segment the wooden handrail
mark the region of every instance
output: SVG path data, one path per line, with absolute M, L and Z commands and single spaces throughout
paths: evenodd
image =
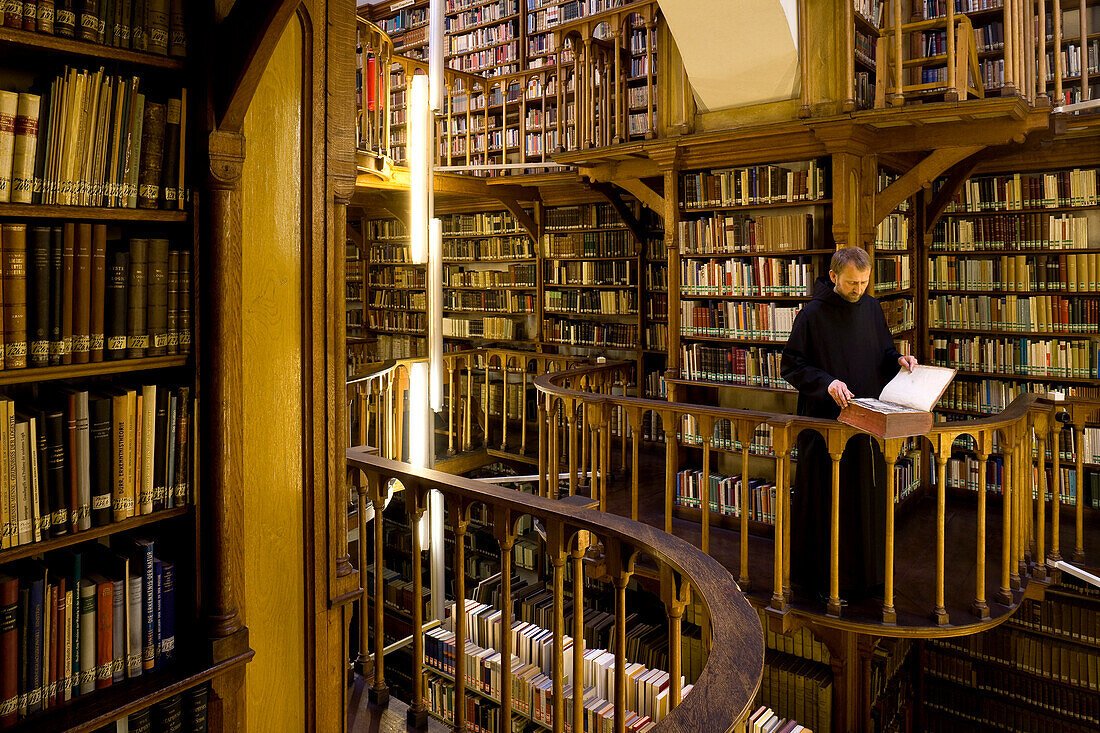
M 427 469 L 418 469 L 353 448 L 347 451 L 348 469 L 367 475 L 367 488 L 360 490 L 361 501 L 368 497 L 379 508 L 385 503 L 388 480 L 397 479 L 404 487 L 408 507 L 421 507 L 428 490 L 440 491 L 456 523 L 455 566 L 460 567 L 465 517 L 470 506 L 478 502 L 491 508 L 503 555 L 511 553 L 509 531 L 513 521 L 526 514 L 538 519 L 546 528 L 555 569 L 555 661 L 552 676 L 555 689 L 553 731 L 563 730 L 565 712 L 561 692 L 565 673 L 562 662 L 563 614 L 562 569 L 577 533 L 591 533 L 605 545 L 607 567 L 613 578 L 632 575 L 636 559 L 645 556 L 656 562 L 668 586 L 678 576 L 701 604 L 709 623 L 709 654 L 693 689 L 655 728 L 663 733 L 692 733 L 730 730 L 747 715 L 762 675 L 764 644 L 757 616 L 725 567 L 687 543 L 650 526 L 621 517 Z M 371 589 L 381 599 L 381 572 L 383 553 L 378 532 L 374 562 L 375 588 L 364 590 L 364 601 Z M 373 655 L 375 695 L 384 689 L 383 653 Z M 374 649 L 382 650 L 382 603 L 375 602 Z M 462 655 L 456 656 L 456 698 L 465 698 Z M 457 609 L 456 648 L 462 648 L 463 608 Z M 616 625 L 619 631 L 625 626 L 625 609 L 616 604 Z M 460 726 L 464 705 L 455 705 L 456 727 Z M 415 669 L 423 669 L 422 648 L 416 651 Z M 413 597 L 419 599 L 420 579 L 415 575 Z M 622 730 L 622 705 L 616 716 L 616 730 Z M 414 689 L 419 692 L 421 675 L 413 671 Z M 678 637 L 672 637 L 669 646 L 681 643 Z M 422 709 L 419 698 L 409 706 Z M 679 669 L 669 672 L 679 678 Z M 615 698 L 625 700 L 617 690 Z

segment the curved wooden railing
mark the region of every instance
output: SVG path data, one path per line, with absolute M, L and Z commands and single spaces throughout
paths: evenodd
M 572 561 L 574 608 L 583 607 L 585 556 L 598 546 L 603 546 L 602 567 L 615 589 L 614 731 L 625 732 L 627 689 L 625 651 L 626 585 L 643 557 L 656 564 L 670 627 L 670 712 L 656 726 L 662 732 L 728 731 L 747 716 L 763 671 L 763 639 L 757 616 L 728 573 L 716 560 L 654 527 L 572 504 L 391 461 L 352 447 L 347 454 L 348 470 L 367 478 L 357 486 L 360 506 L 370 501 L 378 518 L 396 489 L 403 489 L 404 506 L 412 527 L 428 511 L 429 491 L 441 492 L 447 511 L 447 525 L 454 538 L 454 568 L 464 567 L 464 539 L 473 505 L 483 504 L 491 514 L 493 532 L 498 543 L 502 577 L 510 577 L 517 520 L 530 515 L 545 527 L 547 550 L 553 570 L 553 633 L 551 730 L 558 733 L 570 722 L 574 731 L 584 730 L 582 698 L 575 695 L 573 709 L 565 710 L 565 683 L 571 672 L 565 668 L 565 636 L 564 583 L 567 562 Z M 374 647 L 369 659 L 365 647 L 360 658 L 373 675 L 371 693 L 376 702 L 387 698 L 382 570 L 386 549 L 376 520 L 372 559 L 368 559 L 367 542 L 360 542 L 359 568 L 373 567 L 374 588 L 364 588 L 364 603 L 370 597 L 373 614 L 361 613 L 361 639 Z M 692 691 L 681 699 L 679 623 L 688 599 L 693 596 L 705 611 L 708 657 Z M 424 634 L 414 632 L 410 719 L 424 716 Z M 421 598 L 421 542 L 417 531 L 411 533 L 413 598 Z M 455 700 L 465 701 L 467 690 L 464 654 L 455 654 L 454 675 Z M 501 679 L 511 679 L 511 634 L 500 634 Z M 457 603 L 454 648 L 466 649 L 466 608 Z M 454 573 L 453 597 L 466 598 L 464 573 Z M 466 730 L 465 705 L 454 705 L 454 729 Z M 502 582 L 500 609 L 512 609 L 510 584 Z M 501 696 L 501 720 L 510 720 L 513 702 L 510 695 Z M 574 614 L 573 639 L 584 639 L 583 614 Z M 414 602 L 412 629 L 424 628 L 423 608 Z M 574 654 L 571 680 L 582 679 L 581 655 Z M 360 512 L 360 538 L 367 537 L 365 512 Z
M 935 596 L 927 610 L 939 628 L 968 626 L 991 618 L 986 591 L 987 492 L 986 465 L 994 451 L 1003 456 L 1001 558 L 995 601 L 1011 608 L 1018 603 L 1028 579 L 1046 580 L 1050 561 L 1061 558 L 1060 502 L 1051 503 L 1048 521 L 1046 464 L 1049 445 L 1054 475 L 1061 482 L 1060 459 L 1063 423 L 1074 429 L 1077 487 L 1083 486 L 1082 430 L 1100 419 L 1100 402 L 1092 400 L 1048 401 L 1030 393 L 1019 397 L 999 415 L 958 422 L 938 422 L 923 439 L 935 465 Z M 629 365 L 612 364 L 583 367 L 535 379 L 539 392 L 540 440 L 539 461 L 540 495 L 557 497 L 557 482 L 548 481 L 560 465 L 567 466 L 571 496 L 578 486 L 576 432 L 587 423 L 593 431 L 591 496 L 606 510 L 608 481 L 614 469 L 607 426 L 612 411 L 623 410 L 632 437 L 630 516 L 638 519 L 639 445 L 643 418 L 650 413 L 660 418 L 665 434 L 664 530 L 672 533 L 680 441 L 692 442 L 680 425 L 697 425 L 697 442 L 702 446 L 702 476 L 709 476 L 716 429 L 724 422 L 741 449 L 741 507 L 751 507 L 749 461 L 756 429 L 765 425 L 772 435 L 772 450 L 777 462 L 770 612 L 784 613 L 791 599 L 790 575 L 792 451 L 802 430 L 816 431 L 824 438 L 832 462 L 830 534 L 830 575 L 826 615 L 839 619 L 844 604 L 839 592 L 840 496 L 839 464 L 848 440 L 863 433 L 840 422 L 772 413 L 609 395 L 609 387 Z M 969 618 L 949 618 L 945 603 L 945 550 L 946 468 L 957 440 L 968 441 L 978 460 L 977 517 L 974 529 L 977 574 Z M 879 633 L 899 623 L 894 603 L 895 541 L 895 464 L 905 439 L 878 440 L 887 464 L 885 578 Z M 748 511 L 740 511 L 739 585 L 751 589 Z M 1084 500 L 1080 487 L 1076 500 L 1074 559 L 1084 559 Z M 709 552 L 711 512 L 700 511 L 702 551 Z M 710 506 L 709 481 L 702 481 L 699 507 Z

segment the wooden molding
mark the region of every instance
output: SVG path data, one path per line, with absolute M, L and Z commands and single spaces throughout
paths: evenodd
M 665 205 L 665 201 L 664 197 L 651 187 L 640 179 L 636 178 L 628 179 L 615 179 L 610 182 L 627 191 L 639 199 L 642 203 L 655 212 L 663 214 Z
M 646 238 L 644 228 L 627 205 L 617 190 L 610 183 L 600 182 L 590 182 L 586 185 L 604 196 L 617 212 L 634 235 L 639 246 L 643 246 Z
M 519 224 L 527 231 L 537 247 L 540 240 L 541 232 L 539 225 L 525 209 L 520 204 L 515 198 L 503 195 L 496 196 L 500 201 L 516 219 Z
M 931 152 L 922 160 L 876 196 L 872 222 L 875 226 L 900 204 L 922 188 L 929 186 L 933 180 L 953 165 L 983 149 L 984 145 L 936 149 Z

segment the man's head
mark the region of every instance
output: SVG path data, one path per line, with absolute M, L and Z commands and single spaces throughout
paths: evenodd
M 858 302 L 863 295 L 869 282 L 871 261 L 866 251 L 858 247 L 845 247 L 839 249 L 833 254 L 830 265 L 830 278 L 834 285 L 834 291 L 843 298 L 852 303 Z

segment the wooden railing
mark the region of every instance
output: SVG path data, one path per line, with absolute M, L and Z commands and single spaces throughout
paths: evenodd
M 878 38 L 875 106 L 880 109 L 887 105 L 900 106 L 905 103 L 906 97 L 941 91 L 946 101 L 966 100 L 970 96 L 982 98 L 985 94 L 972 25 L 967 16 L 955 14 L 953 2 L 948 2 L 946 17 L 907 23 L 900 22 L 900 11 L 895 17 L 893 27 Z M 945 54 L 929 56 L 906 53 L 914 46 L 910 42 L 911 34 L 920 34 L 941 29 L 945 32 L 946 47 Z M 931 81 L 917 80 L 904 81 L 906 73 L 919 74 L 929 65 L 942 72 L 942 77 Z
M 986 465 L 995 451 L 1003 457 L 1000 569 L 995 601 L 1010 608 L 1017 604 L 1028 579 L 1047 580 L 1049 561 L 1060 559 L 1064 541 L 1059 528 L 1061 502 L 1054 501 L 1047 512 L 1046 447 L 1050 445 L 1055 476 L 1059 482 L 1063 424 L 1073 426 L 1077 486 L 1073 559 L 1085 559 L 1082 430 L 1100 420 L 1100 402 L 1074 399 L 1055 403 L 1030 394 L 1019 397 L 999 415 L 959 422 L 937 423 L 923 440 L 935 467 L 934 597 L 926 610 L 937 626 L 976 624 L 991 617 L 986 590 L 987 494 Z M 660 419 L 665 437 L 664 530 L 672 533 L 677 473 L 680 468 L 680 427 L 687 419 L 697 426 L 702 449 L 702 476 L 710 476 L 716 428 L 725 423 L 725 434 L 740 442 L 741 465 L 738 581 L 743 590 L 753 588 L 749 573 L 751 553 L 762 551 L 751 543 L 748 510 L 751 505 L 749 463 L 755 432 L 762 425 L 770 429 L 776 466 L 774 519 L 769 610 L 784 613 L 790 602 L 792 452 L 802 431 L 816 431 L 825 441 L 832 462 L 828 597 L 824 613 L 839 618 L 844 604 L 839 587 L 840 513 L 840 460 L 850 438 L 864 433 L 839 422 L 772 413 L 616 396 L 609 394 L 624 365 L 599 365 L 541 376 L 534 381 L 540 392 L 539 486 L 541 496 L 559 497 L 557 474 L 563 466 L 569 475 L 568 494 L 573 495 L 580 484 L 577 468 L 582 460 L 576 439 L 579 425 L 592 425 L 590 498 L 606 509 L 608 483 L 615 469 L 608 423 L 615 411 L 623 411 L 631 437 L 630 516 L 637 520 L 640 482 L 639 455 L 643 419 L 650 414 Z M 974 527 L 976 578 L 969 618 L 949 618 L 945 603 L 946 468 L 957 440 L 969 441 L 978 462 L 977 513 Z M 885 583 L 881 607 L 881 624 L 889 627 L 899 623 L 895 603 L 895 465 L 905 439 L 878 440 L 886 461 Z M 710 552 L 711 516 L 708 480 L 700 485 L 701 550 Z M 625 439 L 620 462 L 626 463 Z M 1058 497 L 1061 486 L 1050 488 Z
M 359 567 L 363 586 L 360 620 L 360 668 L 371 677 L 371 698 L 378 704 L 388 700 L 382 570 L 386 554 L 380 520 L 383 510 L 398 491 L 403 491 L 403 505 L 411 528 L 428 512 L 429 491 L 441 492 L 447 515 L 446 525 L 454 539 L 454 568 L 464 568 L 465 536 L 472 506 L 486 506 L 498 545 L 501 577 L 510 578 L 517 521 L 528 515 L 544 526 L 552 573 L 553 596 L 552 710 L 548 727 L 559 733 L 571 722 L 573 731 L 584 731 L 583 699 L 575 694 L 572 710 L 565 710 L 565 683 L 584 678 L 581 654 L 573 654 L 573 670 L 565 669 L 565 577 L 567 564 L 572 561 L 574 609 L 583 607 L 588 555 L 602 547 L 599 570 L 615 587 L 614 632 L 614 732 L 624 733 L 627 708 L 626 643 L 626 584 L 644 561 L 655 564 L 669 624 L 670 710 L 655 729 L 662 732 L 728 731 L 747 716 L 763 671 L 763 638 L 757 615 L 720 563 L 657 528 L 569 503 L 403 464 L 353 448 L 346 453 L 349 473 L 366 478 L 357 484 L 359 507 L 373 506 L 373 551 L 368 554 L 366 510 L 359 513 Z M 681 699 L 680 620 L 690 597 L 703 609 L 707 660 L 690 693 Z M 409 719 L 421 723 L 425 716 L 425 661 L 423 604 L 412 603 L 412 666 Z M 454 730 L 466 731 L 466 697 L 474 693 L 467 687 L 466 655 L 454 656 Z M 422 598 L 420 531 L 411 531 L 412 599 Z M 511 634 L 499 634 L 500 679 L 511 680 L 513 654 Z M 466 649 L 466 607 L 456 604 L 454 649 Z M 511 583 L 501 583 L 499 608 L 505 612 L 503 627 L 513 627 Z M 464 572 L 454 573 L 452 598 L 467 598 Z M 511 694 L 500 698 L 501 720 L 510 721 L 514 705 Z M 583 614 L 574 612 L 573 639 L 584 640 Z M 373 587 L 366 587 L 366 568 L 373 568 Z

